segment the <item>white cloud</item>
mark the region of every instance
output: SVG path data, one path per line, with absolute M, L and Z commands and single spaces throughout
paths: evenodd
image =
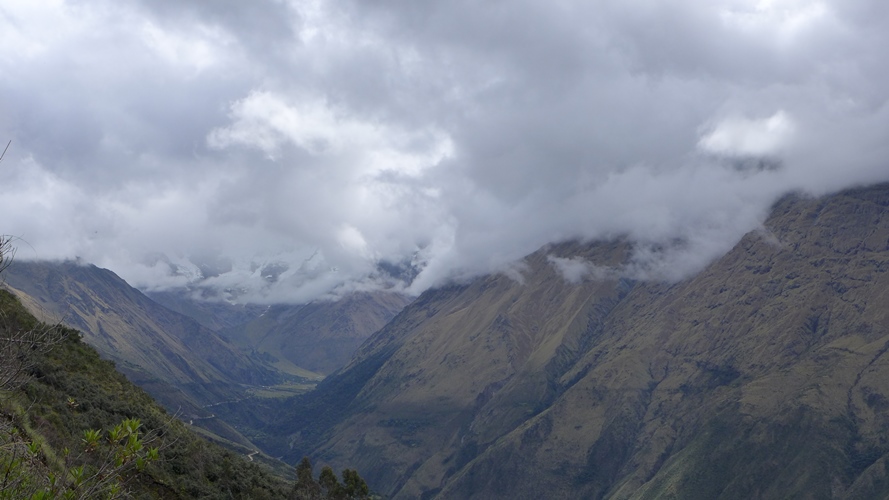
M 340 243 L 346 250 L 354 253 L 358 256 L 368 258 L 372 256 L 369 253 L 368 245 L 361 233 L 358 229 L 350 225 L 346 225 L 341 228 L 338 234 L 338 239 Z
M 832 22 L 830 7 L 826 2 L 819 0 L 760 0 L 756 2 L 739 2 L 725 6 L 721 13 L 722 20 L 729 26 L 747 32 L 752 36 L 766 36 L 783 46 L 796 42 L 799 38 L 811 35 L 817 29 L 824 29 L 824 25 Z
M 564 258 L 548 255 L 547 259 L 561 275 L 566 281 L 572 284 L 578 284 L 587 279 L 598 280 L 616 277 L 618 273 L 612 270 L 594 264 L 581 258 L 577 257 Z
M 315 156 L 346 157 L 350 168 L 369 175 L 390 172 L 417 177 L 424 169 L 433 166 L 454 153 L 451 139 L 441 131 L 431 127 L 419 130 L 407 131 L 379 122 L 363 120 L 332 108 L 323 99 L 304 97 L 291 104 L 284 98 L 267 91 L 257 91 L 231 105 L 231 117 L 233 124 L 218 128 L 209 133 L 208 142 L 212 147 L 220 149 L 240 145 L 258 148 L 270 159 L 279 159 L 286 144 L 292 144 Z
M 160 57 L 166 63 L 175 66 L 181 66 L 184 70 L 197 74 L 206 69 L 220 63 L 225 57 L 225 52 L 236 50 L 234 41 L 224 32 L 217 28 L 200 25 L 194 28 L 188 33 L 181 33 L 165 30 L 150 21 L 144 21 L 141 28 L 146 45 Z
M 711 153 L 733 156 L 764 156 L 779 155 L 792 138 L 795 128 L 794 122 L 784 110 L 779 110 L 767 118 L 754 119 L 732 116 L 723 119 L 716 123 L 709 132 L 704 135 L 697 144 L 700 148 Z

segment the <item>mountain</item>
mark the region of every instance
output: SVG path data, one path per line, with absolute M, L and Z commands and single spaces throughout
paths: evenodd
M 334 464 L 355 464 L 381 494 L 401 498 L 886 498 L 889 492 L 889 185 L 852 190 L 817 199 L 791 195 L 777 202 L 763 229 L 748 234 L 729 252 L 689 279 L 674 284 L 627 279 L 619 271 L 632 251 L 632 244 L 622 241 L 551 244 L 525 259 L 522 281 L 498 274 L 424 293 L 363 344 L 349 364 L 320 383 L 315 391 L 282 403 L 265 422 L 267 436 L 289 435 L 265 441 L 266 450 L 292 459 L 306 453 Z M 569 261 L 594 271 L 581 280 L 561 273 L 558 264 Z M 256 421 L 271 410 L 257 408 Z
M 281 380 L 280 374 L 268 365 L 246 355 L 219 335 L 188 317 L 165 308 L 130 286 L 111 271 L 74 262 L 36 262 L 14 261 L 4 273 L 3 279 L 7 288 L 14 292 L 25 305 L 49 323 L 60 322 L 83 332 L 84 341 L 98 350 L 103 356 L 115 361 L 122 372 L 173 411 L 181 407 L 182 417 L 205 416 L 210 412 L 201 409 L 207 405 L 244 397 L 244 386 L 274 384 Z
M 302 374 L 304 370 L 326 375 L 345 365 L 362 342 L 382 327 L 410 301 L 405 296 L 395 293 L 377 292 L 351 294 L 336 301 L 318 301 L 302 305 L 271 305 L 259 316 L 245 324 L 224 329 L 221 333 L 235 344 L 245 349 L 253 350 L 267 356 L 277 368 L 289 373 Z
M 193 319 L 205 327 L 216 332 L 245 324 L 255 319 L 266 310 L 266 306 L 250 304 L 235 304 L 223 301 L 213 300 L 204 300 L 199 295 L 195 297 L 201 291 L 185 289 L 144 292 L 149 298 L 169 309 L 189 317 Z

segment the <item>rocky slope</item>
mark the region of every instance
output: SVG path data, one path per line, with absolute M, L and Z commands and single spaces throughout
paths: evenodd
M 372 487 L 396 498 L 871 498 L 889 496 L 889 357 L 889 186 L 847 191 L 821 200 L 790 196 L 777 203 L 763 230 L 746 235 L 730 252 L 693 277 L 676 284 L 631 281 L 613 273 L 593 273 L 580 282 L 568 282 L 554 264 L 554 258 L 594 263 L 601 268 L 618 269 L 631 249 L 623 242 L 573 243 L 545 247 L 525 260 L 524 282 L 493 275 L 468 284 L 426 292 L 367 342 L 346 368 L 324 380 L 315 391 L 291 403 L 268 429 L 291 435 L 288 447 L 277 448 L 295 458 L 307 452 L 336 464 L 351 463 L 363 471 Z

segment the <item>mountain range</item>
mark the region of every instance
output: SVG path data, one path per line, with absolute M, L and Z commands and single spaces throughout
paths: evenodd
M 497 274 L 424 293 L 363 345 L 346 367 L 325 379 L 315 391 L 285 402 L 267 424 L 267 435 L 287 435 L 289 440 L 264 443 L 269 452 L 291 458 L 308 454 L 335 463 L 353 463 L 381 493 L 394 498 L 879 498 L 889 495 L 889 213 L 889 186 L 882 185 L 819 198 L 791 195 L 777 202 L 763 228 L 745 236 L 732 250 L 689 279 L 674 283 L 633 280 L 620 274 L 634 247 L 627 241 L 574 242 L 546 246 L 524 260 L 522 279 Z M 583 280 L 559 271 L 566 258 L 591 270 Z
M 519 273 L 489 275 L 428 290 L 410 303 L 401 296 L 370 294 L 334 303 L 225 310 L 168 295 L 164 300 L 192 319 L 151 301 L 108 271 L 77 264 L 27 264 L 6 279 L 28 307 L 84 328 L 86 340 L 119 362 L 117 366 L 138 380 L 140 362 L 164 367 L 164 381 L 196 399 L 215 397 L 216 385 L 273 384 L 285 377 L 327 374 L 314 389 L 295 396 L 228 400 L 213 413 L 268 454 L 292 464 L 305 455 L 337 467 L 356 467 L 375 491 L 393 498 L 880 498 L 889 494 L 889 184 L 816 198 L 793 194 L 778 200 L 766 222 L 696 274 L 675 283 L 640 278 L 626 270 L 637 247 L 629 239 L 564 242 L 545 246 L 515 266 Z M 186 367 L 208 386 L 189 386 Z

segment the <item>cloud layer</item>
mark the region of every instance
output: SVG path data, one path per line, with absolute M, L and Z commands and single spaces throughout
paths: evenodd
M 883 53 L 889 39 L 889 8 L 879 2 L 834 0 L 526 2 L 298 1 L 222 2 L 9 0 L 0 9 L 0 139 L 14 141 L 0 168 L 0 232 L 22 238 L 17 258 L 80 258 L 114 270 L 138 287 L 161 288 L 198 281 L 229 298 L 267 302 L 298 301 L 360 289 L 395 286 L 418 292 L 451 279 L 500 270 L 546 243 L 563 239 L 626 236 L 639 243 L 638 263 L 654 278 L 678 279 L 730 248 L 745 232 L 758 228 L 775 198 L 790 190 L 821 194 L 854 185 L 888 180 L 889 72 Z M 572 261 L 556 263 L 572 277 L 592 272 Z

